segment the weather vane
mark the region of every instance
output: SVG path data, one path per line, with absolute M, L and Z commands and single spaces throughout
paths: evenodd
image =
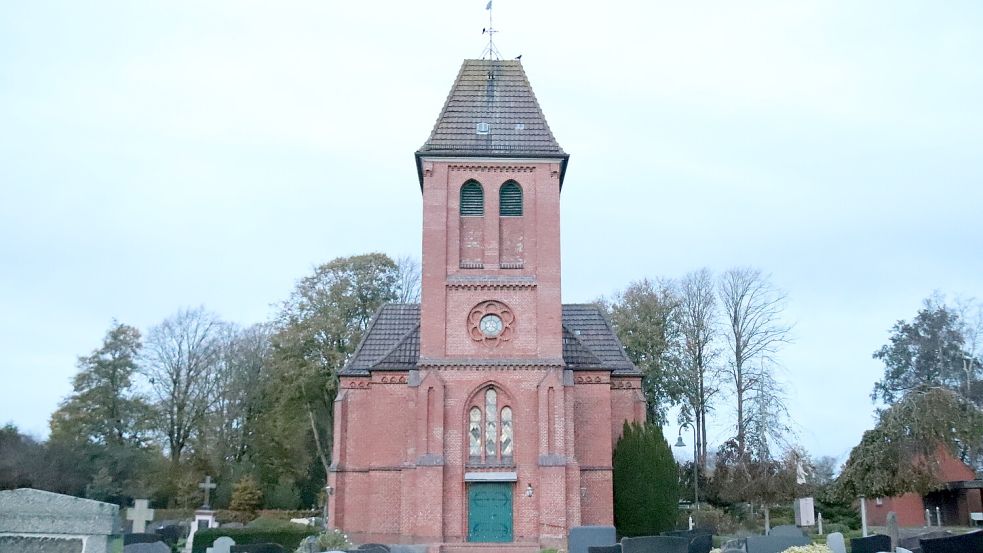
M 492 9 L 493 5 L 493 0 L 489 0 L 486 5 L 486 9 L 488 12 L 489 20 L 488 27 L 483 29 L 482 34 L 488 34 L 488 43 L 482 52 L 481 59 L 501 59 L 501 55 L 495 46 L 493 40 L 494 35 L 497 31 L 493 27 Z

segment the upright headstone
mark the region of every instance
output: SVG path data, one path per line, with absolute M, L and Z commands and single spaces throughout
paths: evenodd
M 149 508 L 149 500 L 145 499 L 134 499 L 134 507 L 126 509 L 126 519 L 132 521 L 132 533 L 144 533 L 146 530 L 146 524 L 152 521 L 154 516 L 154 510 Z
M 150 543 L 137 543 L 124 546 L 123 553 L 171 553 L 171 549 L 168 545 L 161 541 Z
M 891 542 L 887 535 L 876 534 L 868 537 L 856 538 L 851 539 L 851 553 L 879 553 L 886 552 L 891 550 Z
M 229 553 L 232 546 L 236 545 L 236 543 L 231 537 L 223 536 L 218 538 L 213 542 L 212 546 L 206 549 L 206 553 Z
M 818 532 L 819 536 L 824 534 L 823 523 L 822 513 L 821 512 L 817 514 L 817 520 Z
M 769 535 L 774 536 L 796 536 L 794 537 L 804 536 L 805 534 L 801 529 L 796 526 L 790 525 L 781 525 L 775 527 L 770 530 Z
M 890 511 L 887 515 L 887 534 L 891 540 L 891 545 L 892 549 L 898 546 L 900 536 L 896 512 Z
M 846 553 L 846 547 L 843 534 L 838 532 L 832 532 L 827 539 L 827 547 L 834 553 Z
M 746 553 L 780 553 L 791 547 L 809 545 L 812 541 L 805 536 L 777 535 L 770 535 L 766 536 L 749 536 L 745 539 Z
M 107 553 L 122 550 L 122 541 L 118 506 L 106 503 L 27 488 L 21 489 L 0 491 L 0 553 L 50 552 L 55 553 Z
M 568 549 L 569 553 L 587 553 L 589 546 L 599 546 L 614 545 L 617 541 L 616 530 L 614 526 L 599 526 L 581 526 L 571 528 L 568 535 Z

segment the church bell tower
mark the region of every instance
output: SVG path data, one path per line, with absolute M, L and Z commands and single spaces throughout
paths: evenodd
M 560 193 L 568 157 L 555 140 L 519 60 L 465 60 L 428 140 L 415 155 L 423 196 L 423 237 L 420 363 L 448 364 L 467 360 L 502 364 L 511 361 L 562 366 L 560 271 Z

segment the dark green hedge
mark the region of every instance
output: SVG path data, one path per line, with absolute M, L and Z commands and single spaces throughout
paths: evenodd
M 206 549 L 212 546 L 215 540 L 223 536 L 227 536 L 233 539 L 238 545 L 264 543 L 276 543 L 281 545 L 288 551 L 294 551 L 305 537 L 317 534 L 318 530 L 310 526 L 293 525 L 297 528 L 216 528 L 197 531 L 194 537 L 192 553 L 205 553 Z

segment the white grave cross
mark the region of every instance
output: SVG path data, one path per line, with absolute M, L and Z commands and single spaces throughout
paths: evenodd
M 210 509 L 210 491 L 216 488 L 218 486 L 211 481 L 211 477 L 207 474 L 204 481 L 197 486 L 204 491 L 205 495 L 204 501 L 203 508 Z
M 126 519 L 132 521 L 132 533 L 145 533 L 146 529 L 146 523 L 152 521 L 154 516 L 154 510 L 148 508 L 149 499 L 134 499 L 134 507 L 126 509 Z

